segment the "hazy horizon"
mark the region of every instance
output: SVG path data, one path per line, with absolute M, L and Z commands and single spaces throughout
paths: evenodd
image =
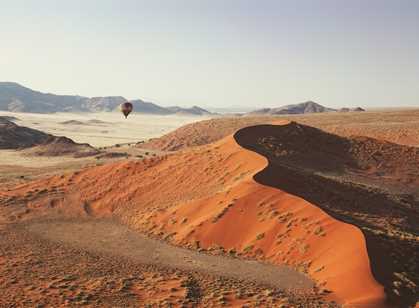
M 170 1 L 97 0 L 75 1 L 11 1 L 0 0 L 2 25 L 0 80 L 15 82 L 37 91 L 61 94 L 88 96 L 123 96 L 129 99 L 141 99 L 165 106 L 171 105 L 253 109 L 263 107 L 274 107 L 311 100 L 329 107 L 351 107 L 360 106 L 368 108 L 386 107 L 419 106 L 419 2 L 411 0 L 397 1 L 384 0 L 354 1 L 335 0 L 303 1 L 194 1 L 190 0 Z

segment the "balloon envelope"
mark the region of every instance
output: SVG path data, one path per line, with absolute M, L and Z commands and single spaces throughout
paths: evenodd
M 130 114 L 133 109 L 133 105 L 131 103 L 127 102 L 120 104 L 120 109 L 123 114 L 124 114 L 124 115 L 126 119 L 129 114 Z

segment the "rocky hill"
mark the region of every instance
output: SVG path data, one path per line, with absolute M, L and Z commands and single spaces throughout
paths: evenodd
M 172 107 L 168 107 L 167 109 L 171 112 L 176 114 L 195 115 L 208 115 L 212 113 L 200 107 L 196 106 L 194 106 L 190 108 L 184 108 L 176 106 Z
M 19 121 L 19 119 L 13 116 L 0 116 L 0 123 L 4 123 L 11 122 Z
M 340 109 L 337 111 L 342 112 L 363 112 L 366 110 L 360 107 L 352 108 L 350 108 L 344 107 Z
M 40 131 L 26 127 L 19 126 L 16 124 L 8 120 L 4 117 L 0 117 L 0 149 L 14 149 L 31 147 L 32 146 L 43 143 L 51 136 Z
M 249 113 L 249 114 L 254 115 L 270 115 L 291 114 L 296 114 L 319 113 L 336 111 L 335 109 L 329 108 L 321 105 L 312 101 L 308 101 L 303 103 L 288 105 L 276 108 L 265 108 L 256 110 Z
M 99 153 L 96 149 L 88 144 L 79 144 L 68 138 L 64 137 L 60 137 L 48 134 L 41 131 L 18 125 L 6 119 L 6 117 L 0 117 L 0 149 L 17 149 L 24 150 L 24 154 L 28 155 L 43 156 L 51 156 L 72 155 L 76 157 L 95 155 Z
M 25 155 L 34 156 L 57 156 L 70 155 L 77 158 L 81 157 L 92 156 L 100 153 L 98 150 L 86 143 L 81 144 L 77 143 L 70 139 L 66 137 L 58 137 L 50 135 L 46 141 L 40 144 L 23 151 Z

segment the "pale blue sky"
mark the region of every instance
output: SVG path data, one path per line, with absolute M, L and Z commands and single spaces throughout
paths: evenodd
M 217 107 L 238 106 L 248 107 L 277 106 L 311 100 L 333 107 L 348 106 L 380 107 L 385 106 L 419 106 L 419 1 L 415 0 L 230 0 L 155 0 L 145 1 L 123 0 L 0 0 L 0 81 L 15 81 L 32 88 L 46 92 L 91 96 L 122 95 L 129 99 L 144 98 L 165 105 L 196 105 Z

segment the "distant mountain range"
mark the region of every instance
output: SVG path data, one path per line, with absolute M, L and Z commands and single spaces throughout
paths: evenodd
M 359 107 L 350 109 L 351 108 L 347 108 L 335 109 L 326 107 L 312 101 L 308 101 L 302 103 L 282 106 L 277 108 L 267 108 L 259 109 L 248 113 L 245 115 L 276 115 L 299 114 L 320 113 L 331 112 L 338 112 L 365 111 L 365 110 Z
M 16 112 L 51 113 L 56 112 L 107 112 L 117 110 L 120 104 L 127 101 L 124 97 L 120 96 L 96 97 L 88 97 L 68 95 L 59 95 L 39 92 L 25 87 L 17 83 L 11 82 L 0 82 L 0 110 Z M 184 108 L 176 106 L 172 107 L 163 107 L 156 104 L 138 99 L 130 101 L 134 107 L 134 112 L 139 113 L 161 115 L 183 114 L 186 115 L 210 115 L 211 112 L 196 106 L 189 108 Z
M 6 111 L 19 112 L 49 113 L 60 112 L 108 112 L 117 110 L 120 104 L 127 101 L 124 97 L 120 96 L 94 97 L 86 97 L 74 95 L 60 95 L 38 92 L 13 82 L 0 82 L 0 110 Z M 338 111 L 342 112 L 365 111 L 359 107 L 350 109 L 348 108 L 335 109 L 326 107 L 312 101 L 308 101 L 303 103 L 283 106 L 276 108 L 266 108 L 255 110 L 244 115 L 268 115 L 301 114 L 314 113 L 333 112 Z M 196 106 L 189 108 L 185 108 L 176 106 L 168 107 L 163 107 L 151 102 L 146 102 L 140 99 L 129 101 L 133 104 L 135 113 L 159 115 L 194 115 L 198 116 L 215 114 L 203 108 Z

